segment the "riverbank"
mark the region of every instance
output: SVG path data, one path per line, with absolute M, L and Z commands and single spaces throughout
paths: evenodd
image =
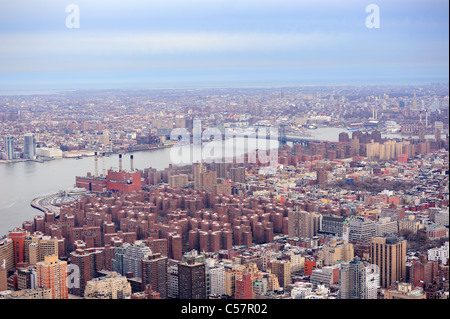
M 95 150 L 85 150 L 81 151 L 71 151 L 63 152 L 63 156 L 59 157 L 32 159 L 26 159 L 0 160 L 0 164 L 7 164 L 18 163 L 31 162 L 42 163 L 53 160 L 58 159 L 80 159 L 95 156 Z M 176 145 L 176 143 L 173 144 L 165 145 L 155 147 L 138 149 L 130 149 L 132 150 L 123 149 L 115 151 L 111 151 L 105 152 L 106 156 L 139 152 L 164 149 L 170 148 L 174 145 Z M 96 151 L 102 154 L 102 151 Z
M 13 160 L 0 160 L 0 164 L 19 163 L 21 163 L 30 161 L 32 160 L 26 159 L 15 159 Z
M 50 211 L 54 213 L 56 217 L 58 217 L 60 212 L 60 208 L 59 207 L 54 205 L 53 201 L 61 196 L 59 193 L 54 193 L 56 194 L 44 195 L 36 198 L 31 201 L 30 205 L 34 208 L 43 212 Z

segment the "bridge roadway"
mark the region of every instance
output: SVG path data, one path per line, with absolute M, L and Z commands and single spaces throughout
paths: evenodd
M 286 142 L 290 142 L 303 144 L 311 142 L 329 142 L 316 139 L 307 138 L 298 136 L 292 136 L 286 135 L 283 140 Z
M 298 136 L 287 135 L 283 137 L 278 136 L 276 137 L 272 137 L 274 136 L 267 135 L 265 138 L 268 140 L 275 140 L 283 142 L 290 142 L 307 145 L 308 143 L 312 142 L 337 143 L 335 142 L 309 138 Z M 260 138 L 262 137 L 257 135 L 241 134 L 234 134 L 229 136 L 231 137 L 229 138 L 244 138 L 249 137 Z M 168 139 L 170 139 L 170 136 L 162 135 L 160 136 L 164 136 Z M 193 140 L 193 138 L 191 134 L 191 143 Z M 221 138 L 224 139 L 224 137 Z

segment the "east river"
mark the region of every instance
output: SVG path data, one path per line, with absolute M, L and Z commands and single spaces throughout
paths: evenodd
M 30 202 L 35 198 L 44 195 L 56 193 L 62 190 L 66 190 L 74 187 L 76 176 L 84 176 L 88 172 L 95 172 L 95 162 L 93 157 L 85 157 L 80 159 L 61 158 L 41 163 L 31 161 L 0 164 L 0 237 L 7 234 L 10 230 L 17 226 L 21 226 L 23 221 L 32 220 L 35 215 L 43 213 L 30 206 Z M 135 152 L 124 154 L 122 164 L 124 169 L 130 169 L 130 154 L 134 156 L 134 168 L 141 170 L 150 167 L 161 170 L 172 164 L 190 164 L 200 152 L 201 146 L 186 146 L 182 148 L 177 147 Z M 231 154 L 240 155 L 254 149 L 255 144 L 246 142 L 242 139 L 238 139 L 235 145 L 230 141 L 223 142 L 223 152 L 227 157 Z M 315 130 L 307 130 L 312 135 L 306 138 L 333 141 L 337 141 L 340 132 L 347 131 L 343 128 L 319 128 Z M 118 168 L 119 162 L 117 153 L 105 157 L 105 168 Z M 275 148 L 278 142 L 274 141 L 270 144 L 257 145 L 259 149 Z M 103 173 L 103 161 L 100 157 L 98 161 L 98 173 Z M 399 135 L 391 134 L 382 134 L 382 137 L 399 137 Z M 215 147 L 219 144 L 211 144 L 203 143 L 203 153 L 206 145 Z M 350 137 L 352 132 L 348 132 Z

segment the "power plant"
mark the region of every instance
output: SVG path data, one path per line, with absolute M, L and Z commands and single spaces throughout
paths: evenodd
M 141 189 L 141 174 L 134 169 L 134 160 L 133 155 L 130 155 L 130 162 L 131 160 L 130 170 L 123 170 L 122 161 L 122 154 L 119 154 L 119 170 L 110 169 L 106 170 L 105 157 L 105 153 L 102 154 L 103 170 L 103 175 L 98 175 L 98 155 L 95 151 L 95 168 L 94 175 L 89 171 L 86 176 L 76 176 L 76 187 L 80 188 L 84 188 L 90 192 L 97 193 L 113 192 L 128 193 Z

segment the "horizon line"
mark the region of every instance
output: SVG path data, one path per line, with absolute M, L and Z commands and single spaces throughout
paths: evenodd
M 218 89 L 269 89 L 296 88 L 307 87 L 311 88 L 316 87 L 369 87 L 392 86 L 407 86 L 430 85 L 442 85 L 449 84 L 449 79 L 441 80 L 435 80 L 400 82 L 381 82 L 359 83 L 348 82 L 300 84 L 255 84 L 237 85 L 193 85 L 183 84 L 171 86 L 165 86 L 161 87 L 155 86 L 119 86 L 103 87 L 97 86 L 89 88 L 76 87 L 60 88 L 53 87 L 43 88 L 12 88 L 8 89 L 0 88 L 0 96 L 9 95 L 21 95 L 19 94 L 11 94 L 14 93 L 19 92 L 31 94 L 31 92 L 53 92 L 47 94 L 55 94 L 65 92 L 90 91 L 124 91 L 153 90 L 185 90 Z

